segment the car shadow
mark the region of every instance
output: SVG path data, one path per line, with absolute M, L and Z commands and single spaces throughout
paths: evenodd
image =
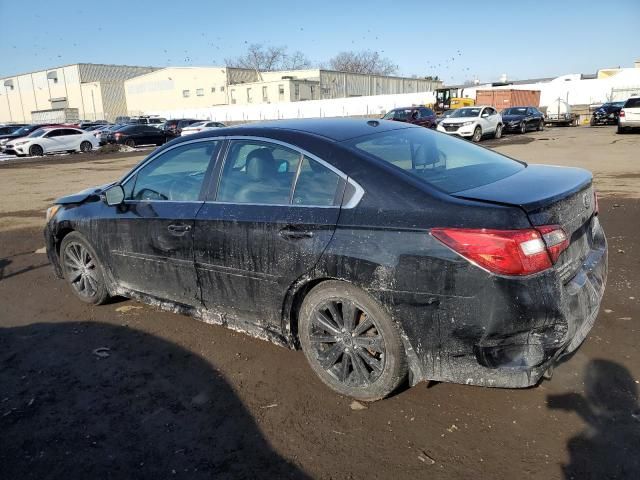
M 30 265 L 21 269 L 7 273 L 7 268 L 14 262 L 9 258 L 0 258 L 0 281 L 25 273 L 48 266 L 50 263 L 45 263 L 34 265 Z
M 126 327 L 96 322 L 33 324 L 0 330 L 0 478 L 308 478 L 297 466 L 277 454 L 263 436 L 255 420 L 220 372 L 205 360 L 190 351 L 156 336 Z
M 638 402 L 638 387 L 629 371 L 621 365 L 607 360 L 596 359 L 590 361 L 586 369 L 585 382 L 585 394 L 572 393 L 548 396 L 548 408 L 576 413 L 586 424 L 584 431 L 569 440 L 567 446 L 570 462 L 562 467 L 566 479 L 640 478 L 640 406 Z

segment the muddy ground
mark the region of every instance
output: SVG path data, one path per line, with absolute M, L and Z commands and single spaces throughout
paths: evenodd
M 445 384 L 422 384 L 399 392 L 391 398 L 354 411 L 351 400 L 332 393 L 314 376 L 301 354 L 218 327 L 122 299 L 101 307 L 83 306 L 60 281 L 55 280 L 44 254 L 33 253 L 44 245 L 38 219 L 53 197 L 118 177 L 139 158 L 104 158 L 62 163 L 53 158 L 30 164 L 0 167 L 0 409 L 0 478 L 370 478 L 640 478 L 640 351 L 640 259 L 640 199 L 635 198 L 640 190 L 640 135 L 616 136 L 611 129 L 574 128 L 549 130 L 485 144 L 521 159 L 583 166 L 595 170 L 597 187 L 605 196 L 600 203 L 601 218 L 610 242 L 610 277 L 601 312 L 592 333 L 573 357 L 557 367 L 551 380 L 526 390 L 503 390 Z

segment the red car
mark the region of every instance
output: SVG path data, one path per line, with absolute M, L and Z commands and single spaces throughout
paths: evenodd
M 406 107 L 402 108 L 397 108 L 390 111 L 385 114 L 382 119 L 404 122 L 419 125 L 428 128 L 436 128 L 436 114 L 430 108 L 424 107 Z

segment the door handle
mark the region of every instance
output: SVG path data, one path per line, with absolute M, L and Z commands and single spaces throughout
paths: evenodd
M 312 231 L 299 230 L 291 228 L 284 228 L 279 231 L 279 235 L 284 238 L 290 240 L 295 240 L 314 237 Z
M 178 235 L 183 234 L 191 230 L 191 226 L 189 225 L 178 225 L 172 224 L 167 227 L 168 231 L 174 234 Z

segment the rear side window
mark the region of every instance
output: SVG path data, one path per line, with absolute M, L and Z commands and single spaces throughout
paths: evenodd
M 525 164 L 515 161 L 490 150 L 474 145 L 472 143 L 422 128 L 409 128 L 360 137 L 344 142 L 359 152 L 372 156 L 412 175 L 425 183 L 447 193 L 452 193 L 473 188 L 491 183 L 515 174 L 525 168 Z
M 331 206 L 335 204 L 335 198 L 340 178 L 337 174 L 320 163 L 305 156 L 303 159 L 293 197 L 293 205 L 323 206 Z
M 624 105 L 624 108 L 640 108 L 640 98 L 629 98 Z
M 217 148 L 219 141 L 208 141 L 189 144 L 173 148 L 162 153 L 139 171 L 136 175 L 127 181 L 124 187 L 128 200 L 177 201 L 198 201 L 205 175 L 211 159 Z

